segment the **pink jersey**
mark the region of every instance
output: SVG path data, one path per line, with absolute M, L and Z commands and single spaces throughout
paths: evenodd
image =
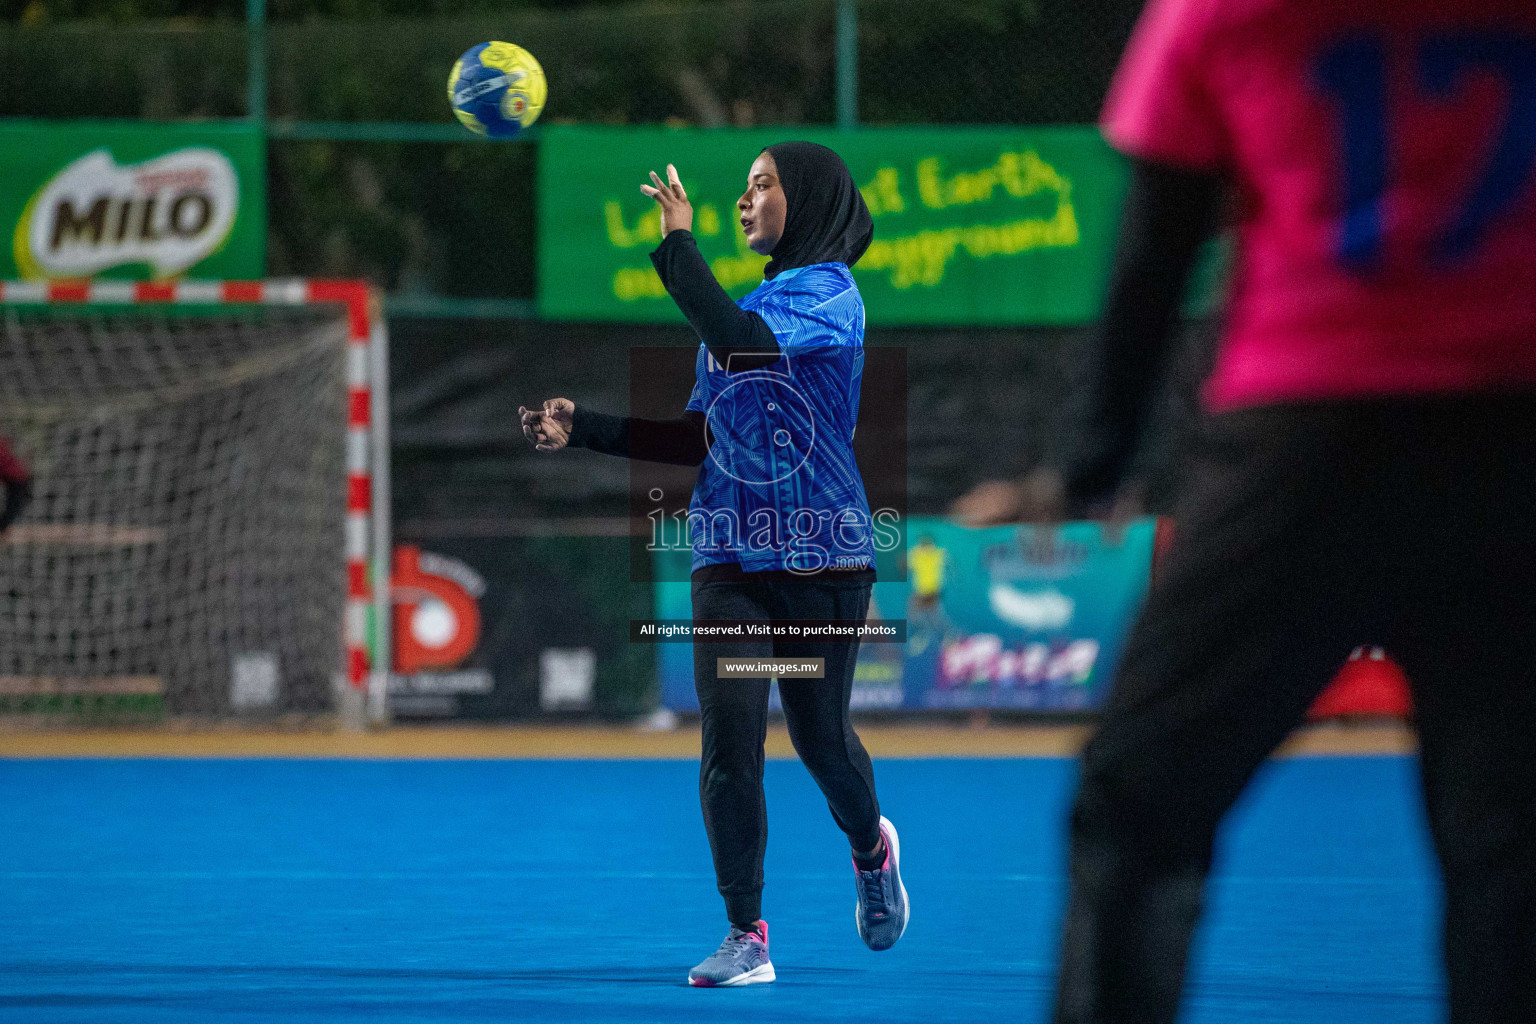
M 1137 158 L 1228 173 L 1241 190 L 1238 253 L 1227 330 L 1204 396 L 1213 410 L 1293 400 L 1466 391 L 1536 384 L 1536 3 L 1531 0 L 1151 0 L 1118 71 L 1102 122 L 1111 145 Z

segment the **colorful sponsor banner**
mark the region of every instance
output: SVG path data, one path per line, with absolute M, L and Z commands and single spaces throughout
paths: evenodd
M 938 519 L 915 517 L 907 525 L 906 581 L 875 583 L 869 618 L 908 620 L 907 645 L 863 644 L 856 672 L 852 706 L 861 710 L 897 709 L 918 710 L 987 708 L 1070 712 L 1098 708 L 1150 579 L 1156 522 L 1150 518 L 1134 522 L 1117 537 L 1108 537 L 1097 523 L 1072 523 L 1053 529 L 1024 526 L 969 529 Z M 658 643 L 658 671 L 664 703 L 676 710 L 697 710 L 690 643 Z M 656 585 L 656 617 L 685 618 L 691 614 L 688 583 L 660 583 Z
M 494 677 L 487 667 L 467 664 L 477 652 L 481 637 L 480 599 L 486 594 L 486 581 L 476 570 L 460 559 L 425 551 L 412 544 L 394 548 L 391 573 L 392 664 L 387 689 L 391 709 L 397 714 L 424 715 L 453 715 L 459 713 L 459 694 L 489 695 L 494 689 Z
M 661 239 L 656 204 L 638 191 L 650 172 L 675 163 L 695 209 L 694 233 L 718 280 L 737 298 L 760 282 L 766 259 L 748 250 L 735 207 L 751 163 L 763 146 L 790 138 L 821 142 L 843 155 L 875 219 L 875 240 L 854 270 L 872 324 L 1077 324 L 1093 319 L 1101 302 L 1125 181 L 1124 165 L 1090 126 L 993 128 L 869 129 L 852 132 L 807 129 L 695 130 L 550 126 L 541 135 L 539 157 L 539 307 L 542 315 L 563 320 L 680 321 L 647 257 Z
M 92 277 L 147 279 L 188 275 L 228 279 L 262 277 L 266 228 L 265 193 L 265 145 L 261 133 L 243 124 L 163 125 L 70 121 L 0 123 L 0 221 L 8 230 L 8 242 L 0 256 L 0 278 L 49 279 Z

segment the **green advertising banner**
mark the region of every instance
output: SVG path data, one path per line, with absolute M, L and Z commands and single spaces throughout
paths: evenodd
M 675 163 L 695 208 L 695 235 L 716 276 L 735 298 L 759 284 L 765 259 L 749 251 L 734 208 L 750 166 L 763 145 L 796 137 L 828 145 L 845 158 L 875 218 L 875 239 L 855 270 L 871 324 L 1009 325 L 1082 323 L 1095 317 L 1102 297 L 1125 183 L 1125 166 L 1091 126 L 833 130 L 710 130 L 551 126 L 541 135 L 539 157 L 539 309 L 548 318 L 650 322 L 681 319 L 648 261 L 660 235 L 656 205 L 638 191 L 650 171 Z
M 146 279 L 185 276 L 234 279 L 263 276 L 266 227 L 265 188 L 265 144 L 260 132 L 242 124 L 152 125 L 125 122 L 0 122 L 0 218 L 9 242 L 0 255 L 0 278 L 43 279 L 90 277 Z

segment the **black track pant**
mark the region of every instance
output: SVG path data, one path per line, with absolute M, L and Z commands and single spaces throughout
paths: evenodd
M 769 686 L 767 678 L 719 678 L 717 657 L 825 658 L 825 679 L 780 679 L 779 688 L 791 743 L 826 797 L 834 819 L 857 850 L 872 850 L 879 842 L 879 814 L 870 759 L 850 723 L 849 707 L 858 643 L 837 641 L 799 643 L 747 640 L 694 645 L 695 680 L 701 711 L 703 745 L 700 776 L 700 797 L 720 891 L 731 923 L 744 926 L 759 919 L 767 829 L 763 777 Z M 755 579 L 749 576 L 739 581 L 692 583 L 693 618 L 765 621 L 771 619 L 825 619 L 864 620 L 870 599 L 870 584 L 818 579 Z
M 1071 825 L 1070 888 L 1055 1017 L 1062 1024 L 1173 1021 L 1217 826 L 1257 767 L 1295 725 L 1354 645 L 1379 644 L 1400 662 L 1413 684 L 1424 796 L 1445 885 L 1443 937 L 1453 1024 L 1536 1022 L 1536 395 L 1303 405 L 1243 411 L 1209 419 L 1186 478 L 1171 554 L 1134 631 L 1097 733 L 1085 751 Z

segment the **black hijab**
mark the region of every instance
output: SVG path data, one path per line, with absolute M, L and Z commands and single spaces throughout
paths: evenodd
M 784 233 L 775 246 L 764 273 L 767 280 L 786 270 L 827 262 L 839 262 L 852 266 L 865 251 L 873 237 L 873 221 L 860 192 L 842 159 L 831 148 L 808 142 L 785 142 L 766 147 L 776 163 L 779 181 L 786 195 L 787 208 Z

